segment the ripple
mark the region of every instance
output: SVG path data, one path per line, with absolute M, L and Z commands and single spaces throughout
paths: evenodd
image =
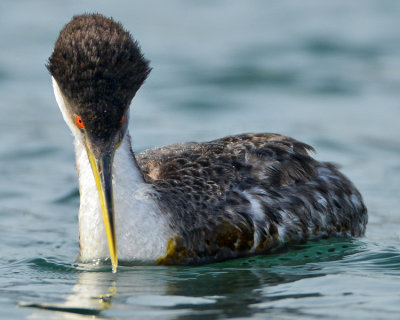
M 398 275 L 400 274 L 400 253 L 399 249 L 391 247 L 378 247 L 378 246 L 369 244 L 369 245 L 365 247 L 363 251 L 357 254 L 348 257 L 342 262 L 348 267 L 353 268 L 357 268 L 358 271 L 362 270 L 378 272 L 387 274 Z
M 303 46 L 304 49 L 309 52 L 316 55 L 332 55 L 336 56 L 341 55 L 346 55 L 351 56 L 358 59 L 365 59 L 369 60 L 378 57 L 381 52 L 380 51 L 379 46 L 357 46 L 338 40 L 331 39 L 327 38 L 311 38 L 313 39 L 306 40 Z
M 0 69 L 0 83 L 5 81 L 9 79 L 10 78 L 10 74 L 6 71 L 2 69 Z
M 32 308 L 51 311 L 56 311 L 60 312 L 73 313 L 82 315 L 95 316 L 99 315 L 101 313 L 102 309 L 83 308 L 77 307 L 71 307 L 60 304 L 39 303 L 21 302 L 18 305 L 21 307 L 28 308 Z
M 138 297 L 132 297 L 127 299 L 127 303 L 135 305 L 149 306 L 170 307 L 175 307 L 183 305 L 193 305 L 212 304 L 216 302 L 215 298 L 200 297 L 180 296 L 175 295 L 173 296 L 163 296 L 155 295 L 147 296 L 143 295 Z
M 53 199 L 53 203 L 58 204 L 69 204 L 79 202 L 79 198 L 80 194 L 79 193 L 79 189 L 76 187 L 77 188 L 73 188 L 71 191 L 64 195 L 54 200 Z
M 33 268 L 42 271 L 46 271 L 46 272 L 50 271 L 60 273 L 58 272 L 65 273 L 70 273 L 79 272 L 79 271 L 76 267 L 76 266 L 66 263 L 61 262 L 55 258 L 32 258 L 34 259 L 29 259 L 24 262 Z
M 259 67 L 245 66 L 237 67 L 215 74 L 207 79 L 207 83 L 212 83 L 221 86 L 229 87 L 236 86 L 241 88 L 245 86 L 249 86 L 254 87 L 254 85 L 271 85 L 286 86 L 294 84 L 298 81 L 298 73 L 295 71 L 280 69 L 263 69 Z
M 362 249 L 363 243 L 358 240 L 349 238 L 334 238 L 326 240 L 310 241 L 305 244 L 291 246 L 282 248 L 277 252 L 273 254 L 256 256 L 254 257 L 242 259 L 239 264 L 245 266 L 258 266 L 269 267 L 302 266 L 306 265 L 308 263 L 320 263 L 326 261 L 334 261 L 344 259 L 344 257 L 357 253 Z M 222 263 L 223 266 L 236 265 L 238 264 L 235 259 Z
M 1 156 L 1 159 L 4 160 L 12 161 L 21 160 L 26 161 L 26 159 L 46 158 L 47 157 L 57 152 L 59 148 L 49 147 L 34 147 L 36 148 L 28 149 L 23 149 L 12 152 L 6 154 Z

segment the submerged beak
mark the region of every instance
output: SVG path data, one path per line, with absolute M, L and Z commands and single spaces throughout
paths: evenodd
M 115 273 L 117 269 L 118 263 L 117 251 L 116 236 L 114 212 L 114 206 L 112 182 L 112 169 L 114 150 L 111 152 L 100 152 L 98 156 L 93 153 L 87 145 L 86 147 L 88 156 L 96 183 L 99 196 L 103 220 L 107 237 L 113 272 Z

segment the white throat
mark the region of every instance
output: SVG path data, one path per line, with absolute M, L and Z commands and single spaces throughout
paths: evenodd
M 128 132 L 115 154 L 113 165 L 113 184 L 115 219 L 117 239 L 118 256 L 121 261 L 154 261 L 165 255 L 168 238 L 167 224 L 152 196 L 156 193 L 150 185 L 144 182 L 141 174 L 134 161 L 131 149 L 129 133 Z M 97 189 L 92 171 L 85 148 L 78 139 L 75 139 L 76 161 L 79 178 L 80 199 L 79 218 L 79 231 L 81 254 L 81 260 L 85 261 L 97 259 L 103 259 L 109 257 L 108 247 Z
M 168 224 L 155 200 L 155 191 L 151 184 L 145 183 L 132 153 L 129 132 L 127 132 L 120 146 L 115 152 L 113 164 L 113 185 L 115 220 L 118 256 L 120 261 L 155 261 L 159 258 L 165 256 L 167 243 L 171 233 Z M 76 164 L 79 178 L 80 201 L 79 218 L 80 260 L 87 261 L 109 258 L 108 244 L 102 216 L 97 188 L 85 147 L 80 138 L 79 131 L 72 122 L 68 114 L 67 101 L 61 92 L 57 83 L 53 77 L 53 86 L 56 99 L 65 120 L 75 137 Z

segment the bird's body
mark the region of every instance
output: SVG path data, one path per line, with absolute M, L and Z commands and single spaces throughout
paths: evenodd
M 131 148 L 131 141 L 127 127 L 130 101 L 148 74 L 149 69 L 137 46 L 118 23 L 99 15 L 82 15 L 74 18 L 61 32 L 48 67 L 52 75 L 55 94 L 64 118 L 74 134 L 81 201 L 79 210 L 80 256 L 83 261 L 111 258 L 115 269 L 117 259 L 130 262 L 136 261 L 169 264 L 190 264 L 217 261 L 254 254 L 266 253 L 280 246 L 313 238 L 337 235 L 360 236 L 364 234 L 367 221 L 367 212 L 360 194 L 350 181 L 331 164 L 316 161 L 309 154 L 311 147 L 288 137 L 275 134 L 243 134 L 203 143 L 184 143 L 145 151 L 135 156 Z
M 263 133 L 235 135 L 204 143 L 185 143 L 146 151 L 138 155 L 137 160 L 146 182 L 154 188 L 158 204 L 170 225 L 173 236 L 169 238 L 168 252 L 166 256 L 158 261 L 168 263 L 201 263 L 254 254 L 266 253 L 282 245 L 304 241 L 311 238 L 342 235 L 357 236 L 364 234 L 366 222 L 366 211 L 360 194 L 350 181 L 339 172 L 332 164 L 319 162 L 310 157 L 307 152 L 311 147 L 288 137 L 280 135 Z
M 270 252 L 280 246 L 315 238 L 333 236 L 360 236 L 364 234 L 366 222 L 365 208 L 361 196 L 355 187 L 332 164 L 315 161 L 307 153 L 308 146 L 284 136 L 272 134 L 245 134 L 203 143 L 185 143 L 147 150 L 134 156 L 128 134 L 114 157 L 113 178 L 118 250 L 119 260 L 127 262 L 147 262 L 173 264 L 193 264 L 225 260 L 230 258 Z M 81 257 L 84 261 L 104 259 L 109 255 L 95 183 L 84 147 L 77 145 L 77 165 L 80 179 L 81 205 L 79 214 Z

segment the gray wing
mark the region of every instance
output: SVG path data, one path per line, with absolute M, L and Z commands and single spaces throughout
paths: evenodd
M 350 181 L 331 164 L 318 162 L 311 157 L 308 152 L 313 150 L 310 146 L 285 136 L 274 134 L 244 134 L 202 143 L 184 143 L 146 151 L 137 155 L 137 160 L 147 181 L 154 185 L 160 196 L 160 205 L 170 217 L 171 227 L 177 234 L 169 254 L 163 263 L 193 263 L 219 260 L 251 253 L 265 252 L 281 244 L 306 239 L 314 235 L 325 236 L 336 234 L 363 235 L 367 219 L 367 213 L 360 194 Z
M 242 134 L 244 135 L 231 136 L 209 142 L 201 143 L 192 142 L 177 144 L 159 148 L 150 149 L 140 153 L 136 157 L 138 163 L 147 180 L 151 181 L 164 180 L 183 180 L 192 177 L 196 180 L 210 178 L 210 182 L 225 178 L 234 172 L 248 175 L 252 177 L 267 181 L 271 184 L 290 184 L 299 179 L 307 179 L 315 174 L 312 160 L 308 155 L 307 151 L 313 151 L 312 147 L 285 136 L 274 134 Z M 225 182 L 234 182 L 229 180 Z

